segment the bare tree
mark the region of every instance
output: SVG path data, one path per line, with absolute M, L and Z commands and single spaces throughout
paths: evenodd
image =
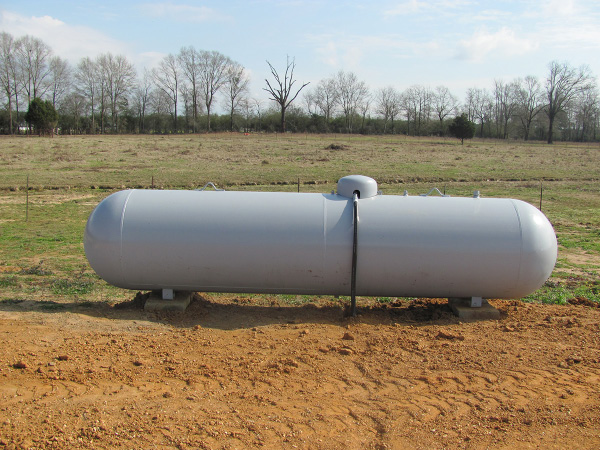
M 304 92 L 303 98 L 306 108 L 307 111 L 310 116 L 316 115 L 318 112 L 318 107 L 316 103 L 315 96 L 315 94 L 313 90 L 308 90 Z
M 532 76 L 526 76 L 524 80 L 516 79 L 516 105 L 515 115 L 519 118 L 523 131 L 524 140 L 528 140 L 533 119 L 541 112 L 544 106 L 543 101 L 543 93 L 538 79 Z
M 19 86 L 18 81 L 18 71 L 16 49 L 16 43 L 11 34 L 4 32 L 0 32 L 0 82 L 2 85 L 2 91 L 6 96 L 8 104 L 9 124 L 9 132 L 13 135 L 13 117 L 12 113 L 13 107 L 13 97 L 17 103 L 18 101 Z M 18 112 L 18 104 L 17 109 Z
M 68 93 L 71 87 L 72 77 L 72 71 L 71 67 L 67 61 L 57 56 L 50 57 L 49 67 L 50 75 L 50 91 L 52 104 L 56 107 L 62 97 Z
M 332 78 L 328 78 L 320 81 L 317 85 L 314 92 L 315 103 L 325 118 L 328 125 L 335 111 L 336 104 L 338 103 L 338 98 L 335 80 Z
M 394 133 L 394 118 L 400 113 L 400 95 L 393 87 L 389 86 L 389 87 L 379 89 L 376 93 L 376 113 L 382 116 L 384 121 L 384 135 L 386 131 L 388 121 L 391 121 L 391 132 Z
M 99 104 L 100 120 L 100 131 L 103 135 L 105 131 L 106 123 L 106 116 L 109 102 L 108 95 L 108 82 L 110 69 L 109 54 L 101 54 L 96 59 L 95 64 L 97 68 L 96 72 L 97 80 L 96 84 Z
M 99 72 L 98 65 L 88 57 L 84 57 L 78 64 L 74 75 L 75 79 L 75 86 L 76 92 L 88 99 L 91 119 L 91 133 L 94 134 L 96 130 L 95 123 L 95 109 L 98 92 L 99 82 Z
M 102 82 L 103 80 L 102 88 L 103 94 L 105 86 L 105 90 L 111 112 L 113 130 L 118 133 L 119 129 L 118 124 L 119 113 L 126 105 L 126 97 L 135 84 L 136 74 L 134 66 L 122 55 L 113 56 L 112 54 L 108 53 L 101 56 Z
M 353 124 L 353 120 L 359 108 L 365 101 L 369 94 L 368 86 L 363 81 L 359 81 L 355 73 L 339 71 L 334 77 L 336 89 L 336 97 L 345 117 L 345 123 L 347 132 L 352 132 Z
M 361 133 L 365 133 L 365 126 L 366 118 L 370 111 L 372 102 L 372 97 L 369 92 L 367 95 L 363 97 L 362 102 L 358 105 L 358 109 L 361 115 Z
M 233 131 L 234 124 L 233 121 L 235 112 L 242 107 L 245 100 L 245 96 L 248 91 L 249 78 L 244 68 L 240 63 L 232 62 L 229 66 L 226 75 L 226 82 L 227 100 L 230 113 L 230 130 Z
M 68 117 L 68 128 L 66 127 L 61 130 L 61 133 L 69 132 L 70 134 L 74 133 L 78 134 L 81 133 L 81 116 L 85 115 L 87 99 L 84 96 L 76 92 L 72 92 L 67 95 L 64 98 L 61 102 L 59 113 L 64 117 Z
M 519 84 L 515 81 L 508 83 L 501 80 L 494 80 L 494 97 L 495 99 L 494 110 L 496 126 L 496 136 L 499 138 L 508 139 L 508 128 L 509 122 L 515 114 L 518 104 Z
M 450 91 L 446 86 L 437 86 L 432 98 L 433 105 L 433 109 L 440 123 L 440 133 L 443 137 L 445 133 L 444 126 L 444 120 L 449 116 L 455 114 L 458 108 L 458 100 Z
M 400 96 L 400 105 L 401 109 L 404 113 L 407 123 L 407 135 L 411 135 L 411 121 L 414 121 L 414 117 L 416 116 L 416 95 L 414 87 L 410 87 L 403 91 Z M 415 134 L 414 130 L 412 134 Z
M 594 78 L 591 74 L 588 66 L 582 66 L 578 69 L 573 68 L 567 63 L 560 63 L 554 61 L 549 64 L 549 74 L 547 78 L 545 87 L 547 100 L 546 112 L 549 120 L 548 137 L 548 144 L 553 143 L 553 129 L 554 121 L 558 113 L 569 107 L 576 97 L 585 91 L 594 87 Z
M 489 93 L 486 89 L 470 88 L 467 92 L 467 98 L 470 106 L 471 104 L 473 121 L 478 120 L 480 127 L 480 137 L 483 137 L 484 125 L 490 121 L 492 114 L 494 105 L 493 100 Z
M 155 117 L 156 122 L 155 123 L 154 129 L 159 132 L 163 132 L 166 131 L 166 127 L 163 127 L 163 121 L 162 119 L 165 115 L 170 114 L 172 106 L 171 100 L 168 94 L 161 90 L 155 90 L 150 98 L 150 103 L 149 103 L 151 110 Z
M 305 83 L 293 94 L 294 84 L 298 81 L 294 79 L 295 61 L 294 57 L 290 60 L 288 55 L 286 69 L 282 79 L 279 74 L 272 64 L 268 60 L 267 63 L 270 68 L 273 78 L 275 87 L 272 86 L 268 79 L 264 79 L 267 85 L 267 88 L 262 88 L 271 95 L 270 99 L 274 101 L 279 105 L 281 113 L 281 131 L 285 133 L 286 129 L 285 115 L 287 109 L 296 98 L 303 88 L 307 86 L 310 83 Z
M 172 112 L 173 124 L 173 132 L 177 133 L 177 123 L 178 113 L 177 111 L 180 79 L 180 70 L 176 56 L 169 54 L 161 60 L 158 67 L 152 70 L 152 79 L 159 90 L 163 91 L 170 101 L 170 111 Z
M 197 132 L 200 98 L 202 90 L 200 86 L 201 80 L 201 54 L 191 46 L 186 48 L 182 48 L 178 56 L 179 62 L 183 72 L 183 77 L 186 82 L 183 90 L 185 90 L 184 100 L 191 105 L 191 109 L 193 126 L 193 131 Z
M 231 62 L 229 58 L 222 54 L 216 51 L 202 51 L 200 54 L 200 83 L 207 113 L 207 131 L 211 130 L 210 117 L 211 109 L 215 96 L 225 83 L 227 79 L 227 72 Z
M 432 115 L 434 95 L 430 88 L 417 85 L 413 85 L 405 90 L 402 94 L 401 99 L 402 109 L 404 110 L 408 123 L 408 134 L 410 134 L 410 120 L 412 117 L 413 123 L 413 135 L 424 135 L 424 126 L 429 123 Z
M 586 90 L 579 96 L 575 105 L 575 117 L 576 139 L 582 141 L 595 138 L 592 133 L 600 110 L 600 97 L 597 88 L 591 88 Z
M 146 129 L 145 119 L 146 117 L 146 112 L 149 107 L 151 100 L 153 84 L 151 81 L 152 75 L 148 70 L 145 70 L 142 80 L 137 83 L 132 93 L 132 99 L 133 105 L 138 116 L 138 130 L 143 133 Z
M 27 101 L 28 105 L 34 98 L 41 98 L 46 92 L 49 86 L 47 79 L 50 73 L 49 66 L 49 60 L 52 54 L 52 50 L 40 39 L 27 35 L 18 40 L 17 50 L 18 60 L 20 67 L 20 73 L 22 77 L 22 84 L 27 96 Z
M 263 101 L 257 98 L 253 98 L 250 103 L 254 106 L 253 107 L 256 112 L 257 117 L 259 121 L 258 126 L 258 131 L 262 131 L 262 125 L 263 107 L 264 109 Z
M 467 115 L 467 119 L 472 122 L 476 121 L 475 120 L 475 94 L 476 88 L 469 88 L 466 93 L 465 103 L 462 108 L 463 112 Z

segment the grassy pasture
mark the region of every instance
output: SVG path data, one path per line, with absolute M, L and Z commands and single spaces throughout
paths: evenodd
M 542 208 L 555 227 L 560 245 L 558 262 L 551 280 L 529 300 L 561 303 L 577 296 L 600 302 L 600 144 L 557 143 L 551 146 L 537 142 L 474 140 L 461 145 L 454 139 L 336 135 L 245 135 L 232 133 L 172 136 L 88 136 L 44 138 L 32 137 L 0 137 L 0 301 L 8 304 L 35 300 L 44 308 L 63 308 L 68 304 L 84 305 L 96 301 L 119 301 L 132 298 L 132 293 L 109 286 L 97 277 L 88 266 L 83 252 L 82 235 L 88 215 L 99 201 L 114 190 L 132 187 L 195 188 L 209 181 L 230 190 L 264 190 L 297 191 L 299 179 L 302 192 L 327 192 L 333 189 L 338 178 L 349 174 L 363 174 L 375 178 L 384 194 L 400 194 L 407 189 L 411 195 L 425 193 L 435 186 L 454 196 L 470 196 L 475 189 L 484 196 L 518 198 L 539 206 L 541 186 L 543 190 Z M 278 296 L 277 301 L 299 303 L 313 300 L 303 297 Z M 257 302 L 274 300 L 263 296 L 253 296 Z M 384 303 L 392 299 L 373 299 Z M 28 176 L 30 190 L 25 190 Z

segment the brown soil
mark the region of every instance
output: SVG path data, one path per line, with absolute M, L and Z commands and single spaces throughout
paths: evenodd
M 0 448 L 67 449 L 83 448 L 236 449 L 251 448 L 300 449 L 469 449 L 600 448 L 600 309 L 584 305 L 550 306 L 508 301 L 490 302 L 502 311 L 502 320 L 462 323 L 452 315 L 445 301 L 422 300 L 364 307 L 357 318 L 344 320 L 340 304 L 333 301 L 299 306 L 257 306 L 247 299 L 218 297 L 209 301 L 198 295 L 185 314 L 160 315 L 143 312 L 135 303 L 122 307 L 5 302 L 0 305 Z

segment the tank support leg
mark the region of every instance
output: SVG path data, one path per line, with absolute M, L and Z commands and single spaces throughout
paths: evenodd
M 471 297 L 470 303 L 470 307 L 474 308 L 475 307 L 482 307 L 482 297 Z

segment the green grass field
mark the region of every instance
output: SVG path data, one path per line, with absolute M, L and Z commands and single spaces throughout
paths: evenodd
M 111 302 L 132 299 L 133 293 L 109 286 L 93 273 L 84 256 L 82 238 L 87 217 L 97 203 L 114 190 L 133 187 L 142 188 L 156 187 L 182 189 L 196 188 L 210 181 L 229 190 L 297 191 L 299 180 L 301 192 L 331 192 L 340 176 L 361 173 L 375 178 L 384 194 L 400 194 L 407 189 L 411 195 L 425 193 L 435 186 L 453 196 L 470 196 L 474 190 L 480 190 L 483 196 L 519 198 L 539 207 L 541 186 L 543 188 L 542 209 L 555 227 L 559 243 L 559 258 L 551 280 L 527 300 L 562 303 L 577 296 L 600 302 L 600 144 L 557 143 L 551 146 L 537 142 L 474 140 L 461 145 L 458 140 L 438 138 L 411 138 L 402 136 L 291 135 L 204 134 L 175 136 L 123 136 L 3 137 L 0 141 L 0 301 L 6 303 L 37 301 L 49 308 L 100 301 Z M 277 302 L 304 303 L 313 299 L 302 297 L 278 296 Z M 272 301 L 271 297 L 253 296 L 253 301 Z M 371 299 L 382 303 L 394 299 Z

